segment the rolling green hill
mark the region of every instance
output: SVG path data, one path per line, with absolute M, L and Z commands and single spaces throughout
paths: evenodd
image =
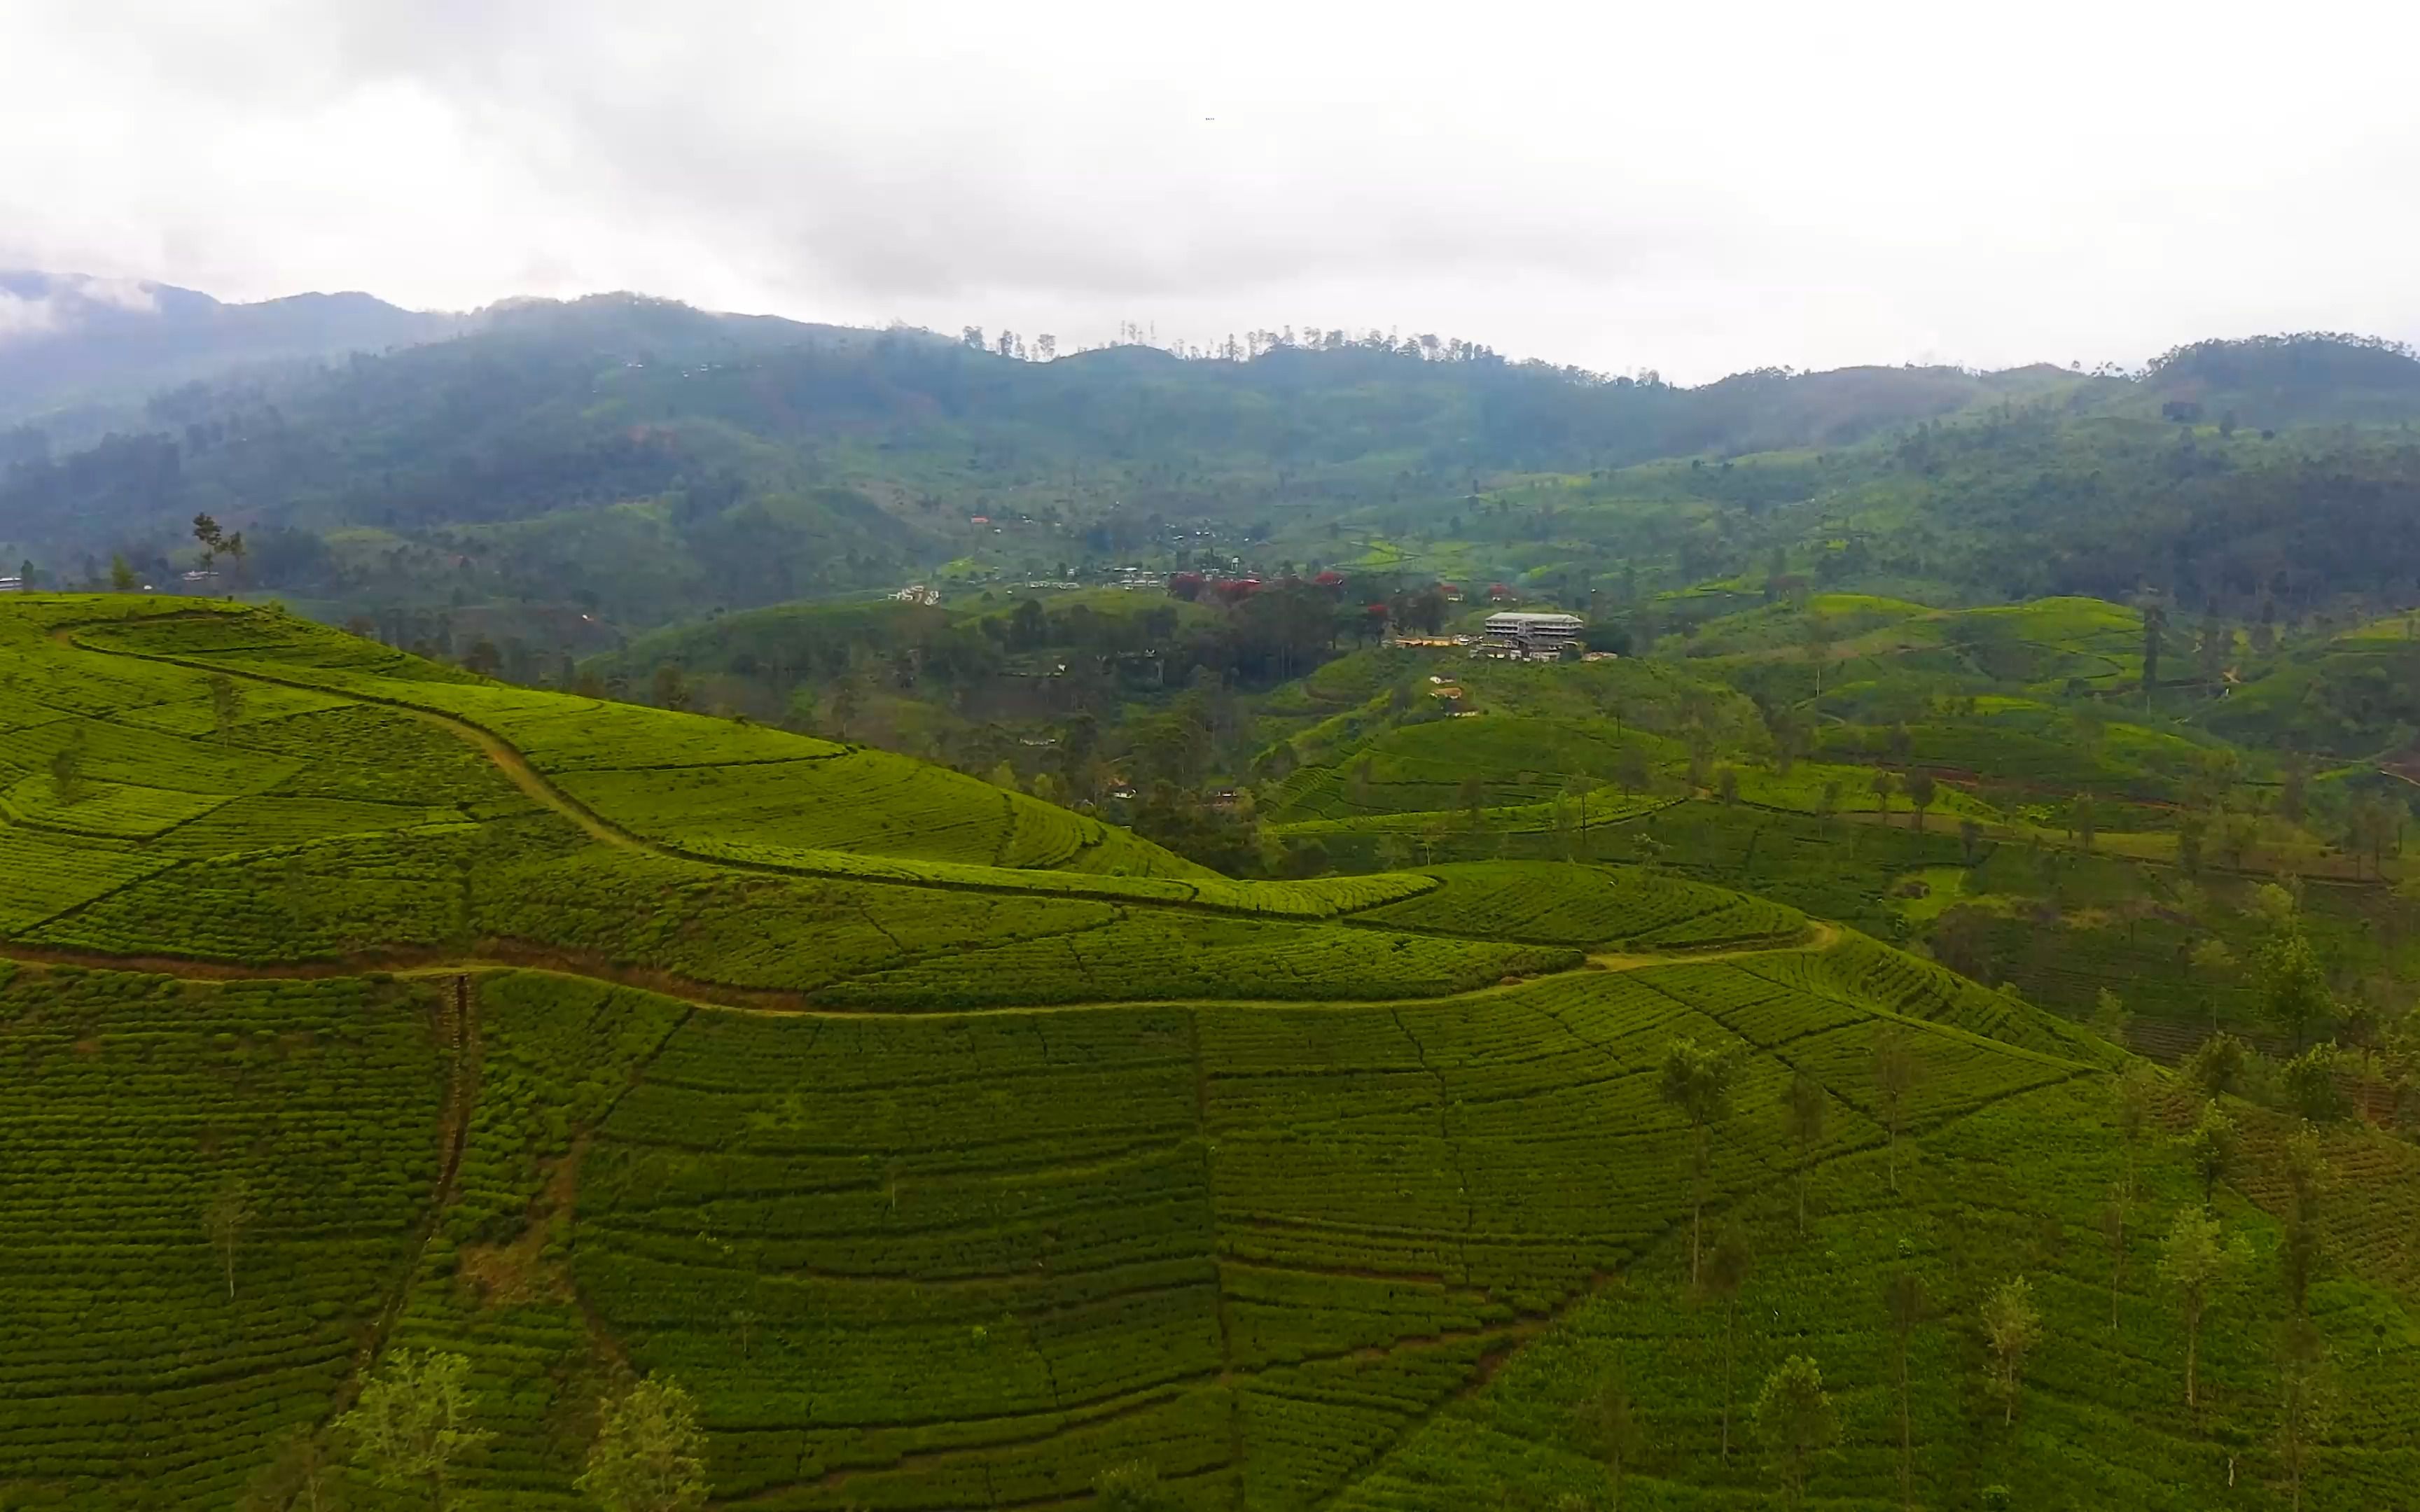
M 1287 883 L 1222 878 L 1097 819 L 902 756 L 727 719 L 507 687 L 259 608 L 147 597 L 27 595 L 0 604 L 1 1260 L 19 1303 L 0 1324 L 0 1489 L 23 1506 L 406 1506 L 349 1464 L 334 1416 L 397 1350 L 459 1353 L 486 1443 L 455 1470 L 449 1505 L 569 1508 L 601 1392 L 650 1371 L 695 1397 L 716 1504 L 783 1508 L 1084 1506 L 1106 1471 L 1146 1464 L 1166 1505 L 1203 1509 L 1593 1504 L 1615 1492 L 1584 1401 L 1617 1382 L 1639 1425 L 1629 1505 L 1766 1505 L 1781 1483 L 1751 1404 L 1787 1355 L 1821 1366 L 1839 1437 L 1810 1467 L 1813 1499 L 1842 1507 L 1977 1504 L 2197 1508 L 2283 1505 L 2288 1471 L 2272 1337 L 2304 1315 L 2328 1350 L 2329 1420 L 2298 1460 L 2308 1505 L 2389 1505 L 2414 1474 L 2412 1147 L 2359 1120 L 2330 1120 L 2318 1136 L 2334 1178 L 2314 1214 L 2287 1179 L 2289 1123 L 2266 1101 L 2224 1097 L 2238 1136 L 2210 1205 L 2242 1257 L 2212 1298 L 2188 1410 L 2181 1309 L 2158 1263 L 2171 1227 L 2204 1207 L 2186 1083 L 2138 1068 L 2132 1126 L 2116 1086 L 2133 1057 L 2066 1019 L 1842 926 L 1838 872 L 1957 862 L 1958 836 L 1668 792 L 1575 826 L 1522 819 L 1570 859 L 1459 859 Z M 1691 732 L 1716 731 L 1739 762 L 1756 717 L 1667 670 L 1591 665 L 1629 712 L 1614 733 L 1520 668 L 1472 687 L 1508 708 L 1470 720 L 1377 720 L 1286 780 L 1374 753 L 1371 788 L 1526 761 L 1499 797 L 1555 810 L 1604 744 L 1640 738 L 1685 768 Z M 1977 1321 L 1988 1295 L 2028 1277 L 2040 1333 L 2006 1400 Z M 1699 1136 L 1660 1088 L 1680 1039 L 1723 1057 L 1730 1093 Z M 1700 1239 L 1747 1261 L 1734 1308 L 1688 1278 Z M 1900 1384 L 1883 1283 L 1920 1278 Z M 2281 1280 L 2288 1233 L 2324 1257 L 2302 1300 Z M 1343 833 L 1423 810 L 1372 802 L 1328 823 Z M 1449 856 L 1513 832 L 1484 820 L 1443 837 Z M 1802 908 L 1714 884 L 1767 876 Z M 2104 1243 L 2102 1211 L 2121 1180 L 2127 1222 Z M 1368 680 L 1341 662 L 1329 690 L 1349 700 Z

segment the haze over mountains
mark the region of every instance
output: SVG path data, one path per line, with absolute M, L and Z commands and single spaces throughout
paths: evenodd
M 0 424 L 37 420 L 71 437 L 99 424 L 116 423 L 151 392 L 249 365 L 323 358 L 352 351 L 374 351 L 440 338 L 463 329 L 463 316 L 404 310 L 363 293 L 306 293 L 252 304 L 227 304 L 200 292 L 160 284 L 21 270 L 0 270 Z

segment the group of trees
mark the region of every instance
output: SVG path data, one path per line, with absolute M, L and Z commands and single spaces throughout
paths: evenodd
M 2156 1272 L 2174 1306 L 2184 1340 L 2179 1385 L 2186 1409 L 2197 1414 L 2202 1405 L 2201 1344 L 2210 1315 L 2256 1267 L 2247 1236 L 2228 1233 L 2215 1207 L 2218 1185 L 2236 1172 L 2242 1140 L 2223 1101 L 2239 1089 L 2244 1067 L 2240 1041 L 2202 1053 L 2173 1084 L 2139 1063 L 2112 1081 L 2112 1121 L 2122 1157 L 2103 1216 L 2109 1249 L 2110 1329 L 2119 1330 L 2144 1149 L 2164 1137 L 2203 1179 L 2202 1197 L 2174 1211 L 2158 1242 Z M 2288 1313 L 2275 1336 L 2279 1449 L 2298 1507 L 2311 1438 L 2324 1427 L 2331 1396 L 2325 1345 L 2308 1314 L 2308 1291 L 2322 1257 L 2323 1207 L 2334 1180 L 2315 1121 L 2285 1138 L 2277 1161 L 2284 1196 L 2275 1275 Z M 1732 1340 L 1739 1297 L 1753 1262 L 1742 1229 L 1725 1223 L 1709 1244 L 1701 1237 L 1714 1140 L 1734 1113 L 1735 1061 L 1690 1039 L 1675 1039 L 1665 1050 L 1659 1093 L 1686 1129 L 1690 1193 L 1689 1286 L 1721 1311 L 1722 1455 L 1730 1455 Z M 1815 1362 L 1794 1354 L 1768 1378 L 1755 1400 L 1754 1420 L 1773 1452 L 1791 1505 L 1801 1504 L 1809 1460 L 1837 1432 Z M 2021 1408 L 2028 1362 L 2049 1335 L 2031 1281 L 2020 1273 L 1986 1289 L 1973 1318 L 1989 1364 L 1986 1386 L 2010 1425 Z M 1886 1277 L 1882 1299 L 1891 1335 L 1891 1381 L 1897 1399 L 1903 1504 L 1915 1506 L 1908 1355 L 1910 1336 L 1935 1313 L 1923 1277 L 1904 1265 Z M 1582 1399 L 1575 1425 L 1579 1439 L 1604 1461 L 1618 1507 L 1624 1476 L 1641 1450 L 1640 1409 L 1616 1376 L 1607 1375 Z M 1871 1105 L 1885 1129 L 1892 1189 L 1898 1190 L 1898 1139 L 1923 1070 L 1904 1029 L 1885 1024 L 1871 1042 Z M 1802 1070 L 1782 1092 L 1781 1124 L 1796 1149 L 1798 1227 L 1805 1233 L 1808 1186 L 1832 1093 Z M 2122 1031 L 2123 1006 L 2104 994 L 2102 1022 Z M 2179 1123 L 2177 1091 L 2198 1093 L 2198 1110 Z M 2317 1119 L 2343 1114 L 2339 1105 L 2310 1109 Z
M 1730 1458 L 1732 1402 L 1731 1377 L 1738 1300 L 1753 1262 L 1744 1231 L 1726 1224 L 1709 1247 L 1703 1242 L 1703 1220 L 1716 1134 L 1733 1115 L 1738 1062 L 1732 1055 L 1682 1036 L 1668 1042 L 1660 1064 L 1658 1094 L 1687 1128 L 1691 1205 L 1689 1268 L 1690 1288 L 1720 1305 L 1723 1319 L 1721 1455 Z M 1753 1418 L 1778 1459 L 1792 1506 L 1801 1504 L 1809 1461 L 1834 1436 L 1838 1427 L 1815 1361 L 1793 1354 L 1765 1381 L 1755 1401 Z M 1921 1065 L 1895 1025 L 1878 1031 L 1872 1045 L 1873 1095 L 1889 1138 L 1893 1190 L 1897 1188 L 1897 1144 Z M 1797 1149 L 1798 1227 L 1805 1233 L 1808 1188 L 1833 1094 L 1804 1070 L 1793 1076 L 1783 1092 L 1783 1123 Z M 1636 1450 L 1636 1409 L 1617 1381 L 1607 1377 L 1583 1409 L 1583 1425 L 1607 1464 L 1618 1506 L 1626 1460 Z M 1899 1369 L 1905 1393 L 1904 1337 Z
M 2198 1412 L 2200 1345 L 2208 1312 L 2256 1268 L 2247 1236 L 2226 1233 L 2215 1205 L 2218 1189 L 2245 1161 L 2245 1138 L 2226 1102 L 2243 1093 L 2258 1058 L 2240 1041 L 2224 1034 L 2211 1037 L 2193 1055 L 2173 1090 L 2146 1068 L 2135 1067 L 2118 1081 L 2116 1123 L 2128 1153 L 2110 1205 L 2112 1329 L 2118 1327 L 2118 1290 L 2122 1282 L 2127 1215 L 2136 1197 L 2134 1151 L 2149 1131 L 2174 1118 L 2178 1090 L 2190 1094 L 2195 1103 L 2174 1141 L 2202 1180 L 2202 1201 L 2178 1210 L 2161 1243 L 2157 1270 L 2180 1304 L 2186 1345 L 2183 1387 L 2187 1409 Z M 2323 1203 L 2335 1180 L 2319 1129 L 2348 1112 L 2336 1085 L 2334 1046 L 2315 1044 L 2286 1064 L 2279 1079 L 2301 1123 L 2275 1146 L 2272 1175 L 2282 1191 L 2275 1279 L 2288 1308 L 2271 1351 L 2278 1381 L 2280 1446 L 2296 1506 L 2300 1506 L 2308 1441 L 2323 1425 L 2331 1396 L 2325 1346 L 2308 1313 L 2309 1288 L 2323 1257 Z M 2331 1011 L 2285 892 L 2270 888 L 2271 938 L 2263 945 L 2264 996 L 2276 995 L 2280 1025 L 2322 1023 Z
M 332 1426 L 331 1432 L 360 1472 L 380 1488 L 425 1497 L 432 1512 L 444 1512 L 459 1474 L 495 1437 L 477 1423 L 479 1401 L 470 1383 L 471 1361 L 457 1352 L 389 1349 L 361 1384 L 352 1404 Z M 598 1401 L 594 1437 L 576 1489 L 607 1512 L 693 1512 L 706 1502 L 706 1437 L 690 1394 L 670 1379 L 647 1375 Z M 318 1507 L 325 1470 L 318 1439 L 306 1432 L 290 1442 L 256 1485 L 251 1505 Z

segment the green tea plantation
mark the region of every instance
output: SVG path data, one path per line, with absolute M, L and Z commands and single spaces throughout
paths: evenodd
M 604 1397 L 650 1374 L 694 1399 L 711 1504 L 779 1512 L 1148 1506 L 1194 1509 L 1732 1508 L 2392 1508 L 2420 1488 L 2420 1150 L 2351 1118 L 2310 1131 L 2224 1088 L 2214 1103 L 2074 1022 L 1878 941 L 1824 905 L 1818 821 L 1763 818 L 1763 861 L 1797 882 L 1774 900 L 1706 881 L 1745 831 L 1692 810 L 1571 859 L 1468 858 L 1291 883 L 1223 878 L 1098 819 L 900 756 L 728 720 L 504 687 L 262 608 L 164 598 L 23 594 L 0 604 L 0 1505 L 68 1508 L 396 1508 L 574 1509 Z M 388 1361 L 422 1350 L 464 1360 L 469 1444 L 437 1483 L 391 1483 L 346 1414 Z M 1302 824 L 1450 803 L 1450 736 L 1423 736 L 1296 784 Z M 1550 757 L 1591 772 L 1605 753 L 1540 721 Z M 1820 1371 L 1822 1396 L 1785 1422 L 1792 1360 Z M 2197 1282 L 2178 1246 L 2209 1222 L 2214 1257 Z M 1890 855 L 1927 859 L 1927 838 L 1865 825 Z

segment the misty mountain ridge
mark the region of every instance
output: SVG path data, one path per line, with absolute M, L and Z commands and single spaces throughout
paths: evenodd
M 605 294 L 569 301 L 514 296 L 471 312 L 411 311 L 360 291 L 302 293 L 256 302 L 226 302 L 196 290 L 146 281 L 18 270 L 0 271 L 0 424 L 38 424 L 54 446 L 95 440 L 106 430 L 142 429 L 141 401 L 163 390 L 286 364 L 317 363 L 355 353 L 378 353 L 477 332 L 564 337 L 578 333 L 618 351 L 658 343 L 675 359 L 808 342 L 842 344 L 874 337 L 873 331 L 772 316 L 714 314 L 632 294 Z
M 322 295 L 230 306 L 187 289 L 8 274 L 17 335 L 0 347 L 0 554 L 64 581 L 121 552 L 152 578 L 180 565 L 195 513 L 247 532 L 251 585 L 325 600 L 335 613 L 374 601 L 572 603 L 632 629 L 708 610 L 886 586 L 974 554 L 1026 573 L 1168 549 L 1176 521 L 1240 545 L 1284 538 L 1295 560 L 1340 555 L 1337 532 L 1458 536 L 1528 571 L 1566 548 L 1704 575 L 1714 559 L 1692 542 L 1712 529 L 1732 548 L 1769 527 L 1720 531 L 1698 514 L 1846 500 L 1885 473 L 1926 492 L 1936 524 L 1973 512 L 1958 500 L 1996 500 L 1990 520 L 1956 527 L 1985 561 L 2004 558 L 2002 535 L 2051 508 L 2040 480 L 2057 475 L 2081 521 L 2125 522 L 2148 501 L 2102 498 L 2122 477 L 2202 499 L 2269 518 L 2295 493 L 2287 451 L 2170 455 L 2198 425 L 2231 433 L 2402 425 L 2420 416 L 2420 362 L 2395 343 L 2320 333 L 2195 343 L 2127 374 L 2033 364 L 1987 373 L 1947 365 L 1755 370 L 1693 387 L 1504 358 L 1481 346 L 1326 332 L 1188 355 L 1131 344 L 1023 361 L 1002 341 L 714 313 L 638 294 L 507 301 L 467 315 L 415 315 L 364 295 Z M 92 406 L 23 423 L 23 404 L 78 380 L 116 396 L 101 429 Z M 1693 459 L 1705 475 L 1685 485 L 1623 471 Z M 1500 489 L 1559 477 L 1513 520 Z M 2354 446 L 2329 432 L 2309 442 L 2333 456 Z
M 463 316 L 407 311 L 362 292 L 307 293 L 253 303 L 227 303 L 194 290 L 148 282 L 16 270 L 0 272 L 0 424 L 38 422 L 59 441 L 91 438 L 103 430 L 124 427 L 139 414 L 139 403 L 153 392 L 248 368 L 319 360 L 354 351 L 377 351 L 442 338 L 463 329 Z

